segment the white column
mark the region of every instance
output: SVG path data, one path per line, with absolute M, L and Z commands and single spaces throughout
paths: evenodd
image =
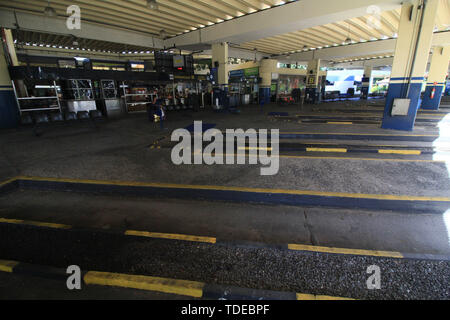
M 408 131 L 413 130 L 419 104 L 422 86 L 430 52 L 438 7 L 440 0 L 411 0 L 403 3 L 402 8 L 397 42 L 388 94 L 386 101 L 382 128 L 389 129 L 404 130 Z M 394 104 L 400 106 L 394 109 Z

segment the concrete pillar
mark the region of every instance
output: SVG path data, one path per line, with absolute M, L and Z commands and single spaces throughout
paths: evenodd
M 318 102 L 318 93 L 319 81 L 320 63 L 320 59 L 316 59 L 309 61 L 307 69 L 306 81 L 305 104 L 314 104 Z
M 14 42 L 11 29 L 4 29 L 4 32 L 6 45 L 10 59 L 11 59 L 11 65 L 14 66 L 19 66 L 19 62 L 17 56 L 14 44 Z
M 427 85 L 423 100 L 421 105 L 422 109 L 434 110 L 438 110 L 440 105 L 441 99 L 445 88 L 448 69 L 450 57 L 450 45 L 445 47 L 436 47 L 434 50 L 431 61 L 431 64 L 428 77 Z
M 370 88 L 372 75 L 372 70 L 373 70 L 372 66 L 365 66 L 364 69 L 364 74 L 362 79 L 361 98 L 363 100 L 367 100 L 370 92 Z
M 278 61 L 273 59 L 263 59 L 260 63 L 259 77 L 261 78 L 261 81 L 259 89 L 259 97 L 260 103 L 262 102 L 266 104 L 270 103 L 271 96 L 272 74 L 276 72 Z
M 401 13 L 399 30 L 391 76 L 382 125 L 382 128 L 408 131 L 413 130 L 418 108 L 420 105 L 420 100 L 421 90 L 427 65 L 432 42 L 433 28 L 434 30 L 439 0 L 412 0 L 403 3 Z
M 228 72 L 227 68 L 228 62 L 228 43 L 218 43 L 212 45 L 212 58 L 213 68 L 217 68 L 217 75 L 218 85 L 228 86 Z
M 0 128 L 12 128 L 17 127 L 19 122 L 18 109 L 8 69 L 8 60 L 6 55 L 9 54 L 4 50 L 6 47 L 6 40 L 5 33 L 2 29 L 2 40 L 3 44 L 0 48 Z
M 216 73 L 216 78 L 217 82 L 214 86 L 213 93 L 213 105 L 218 105 L 219 107 L 223 107 L 228 108 L 229 104 L 228 93 L 228 80 L 229 80 L 227 67 L 228 63 L 228 43 L 217 43 L 212 45 L 212 72 Z

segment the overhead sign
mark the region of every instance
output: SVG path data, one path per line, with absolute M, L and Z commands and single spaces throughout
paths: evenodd
M 256 68 L 249 68 L 244 70 L 244 76 L 247 77 L 258 77 L 259 75 L 259 67 L 254 67 Z
M 184 56 L 180 55 L 174 55 L 173 58 L 173 64 L 174 68 L 183 67 L 185 67 L 185 63 Z
M 234 70 L 229 72 L 229 77 L 232 78 L 240 78 L 244 77 L 244 70 L 242 69 L 240 70 Z

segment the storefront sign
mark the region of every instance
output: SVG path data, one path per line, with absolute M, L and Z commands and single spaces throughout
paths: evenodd
M 229 72 L 229 77 L 232 78 L 240 78 L 244 77 L 244 70 L 242 69 L 240 70 L 234 70 Z
M 247 77 L 258 77 L 259 75 L 259 67 L 254 67 L 256 68 L 252 68 L 246 69 L 244 71 L 244 76 Z

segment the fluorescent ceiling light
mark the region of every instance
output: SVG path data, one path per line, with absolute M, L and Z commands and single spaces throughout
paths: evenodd
M 50 6 L 50 1 L 48 1 L 48 3 L 47 7 L 44 8 L 44 13 L 46 16 L 53 17 L 57 16 L 57 14 L 54 8 Z
M 158 10 L 159 8 L 159 6 L 156 0 L 147 0 L 147 7 L 151 10 Z

